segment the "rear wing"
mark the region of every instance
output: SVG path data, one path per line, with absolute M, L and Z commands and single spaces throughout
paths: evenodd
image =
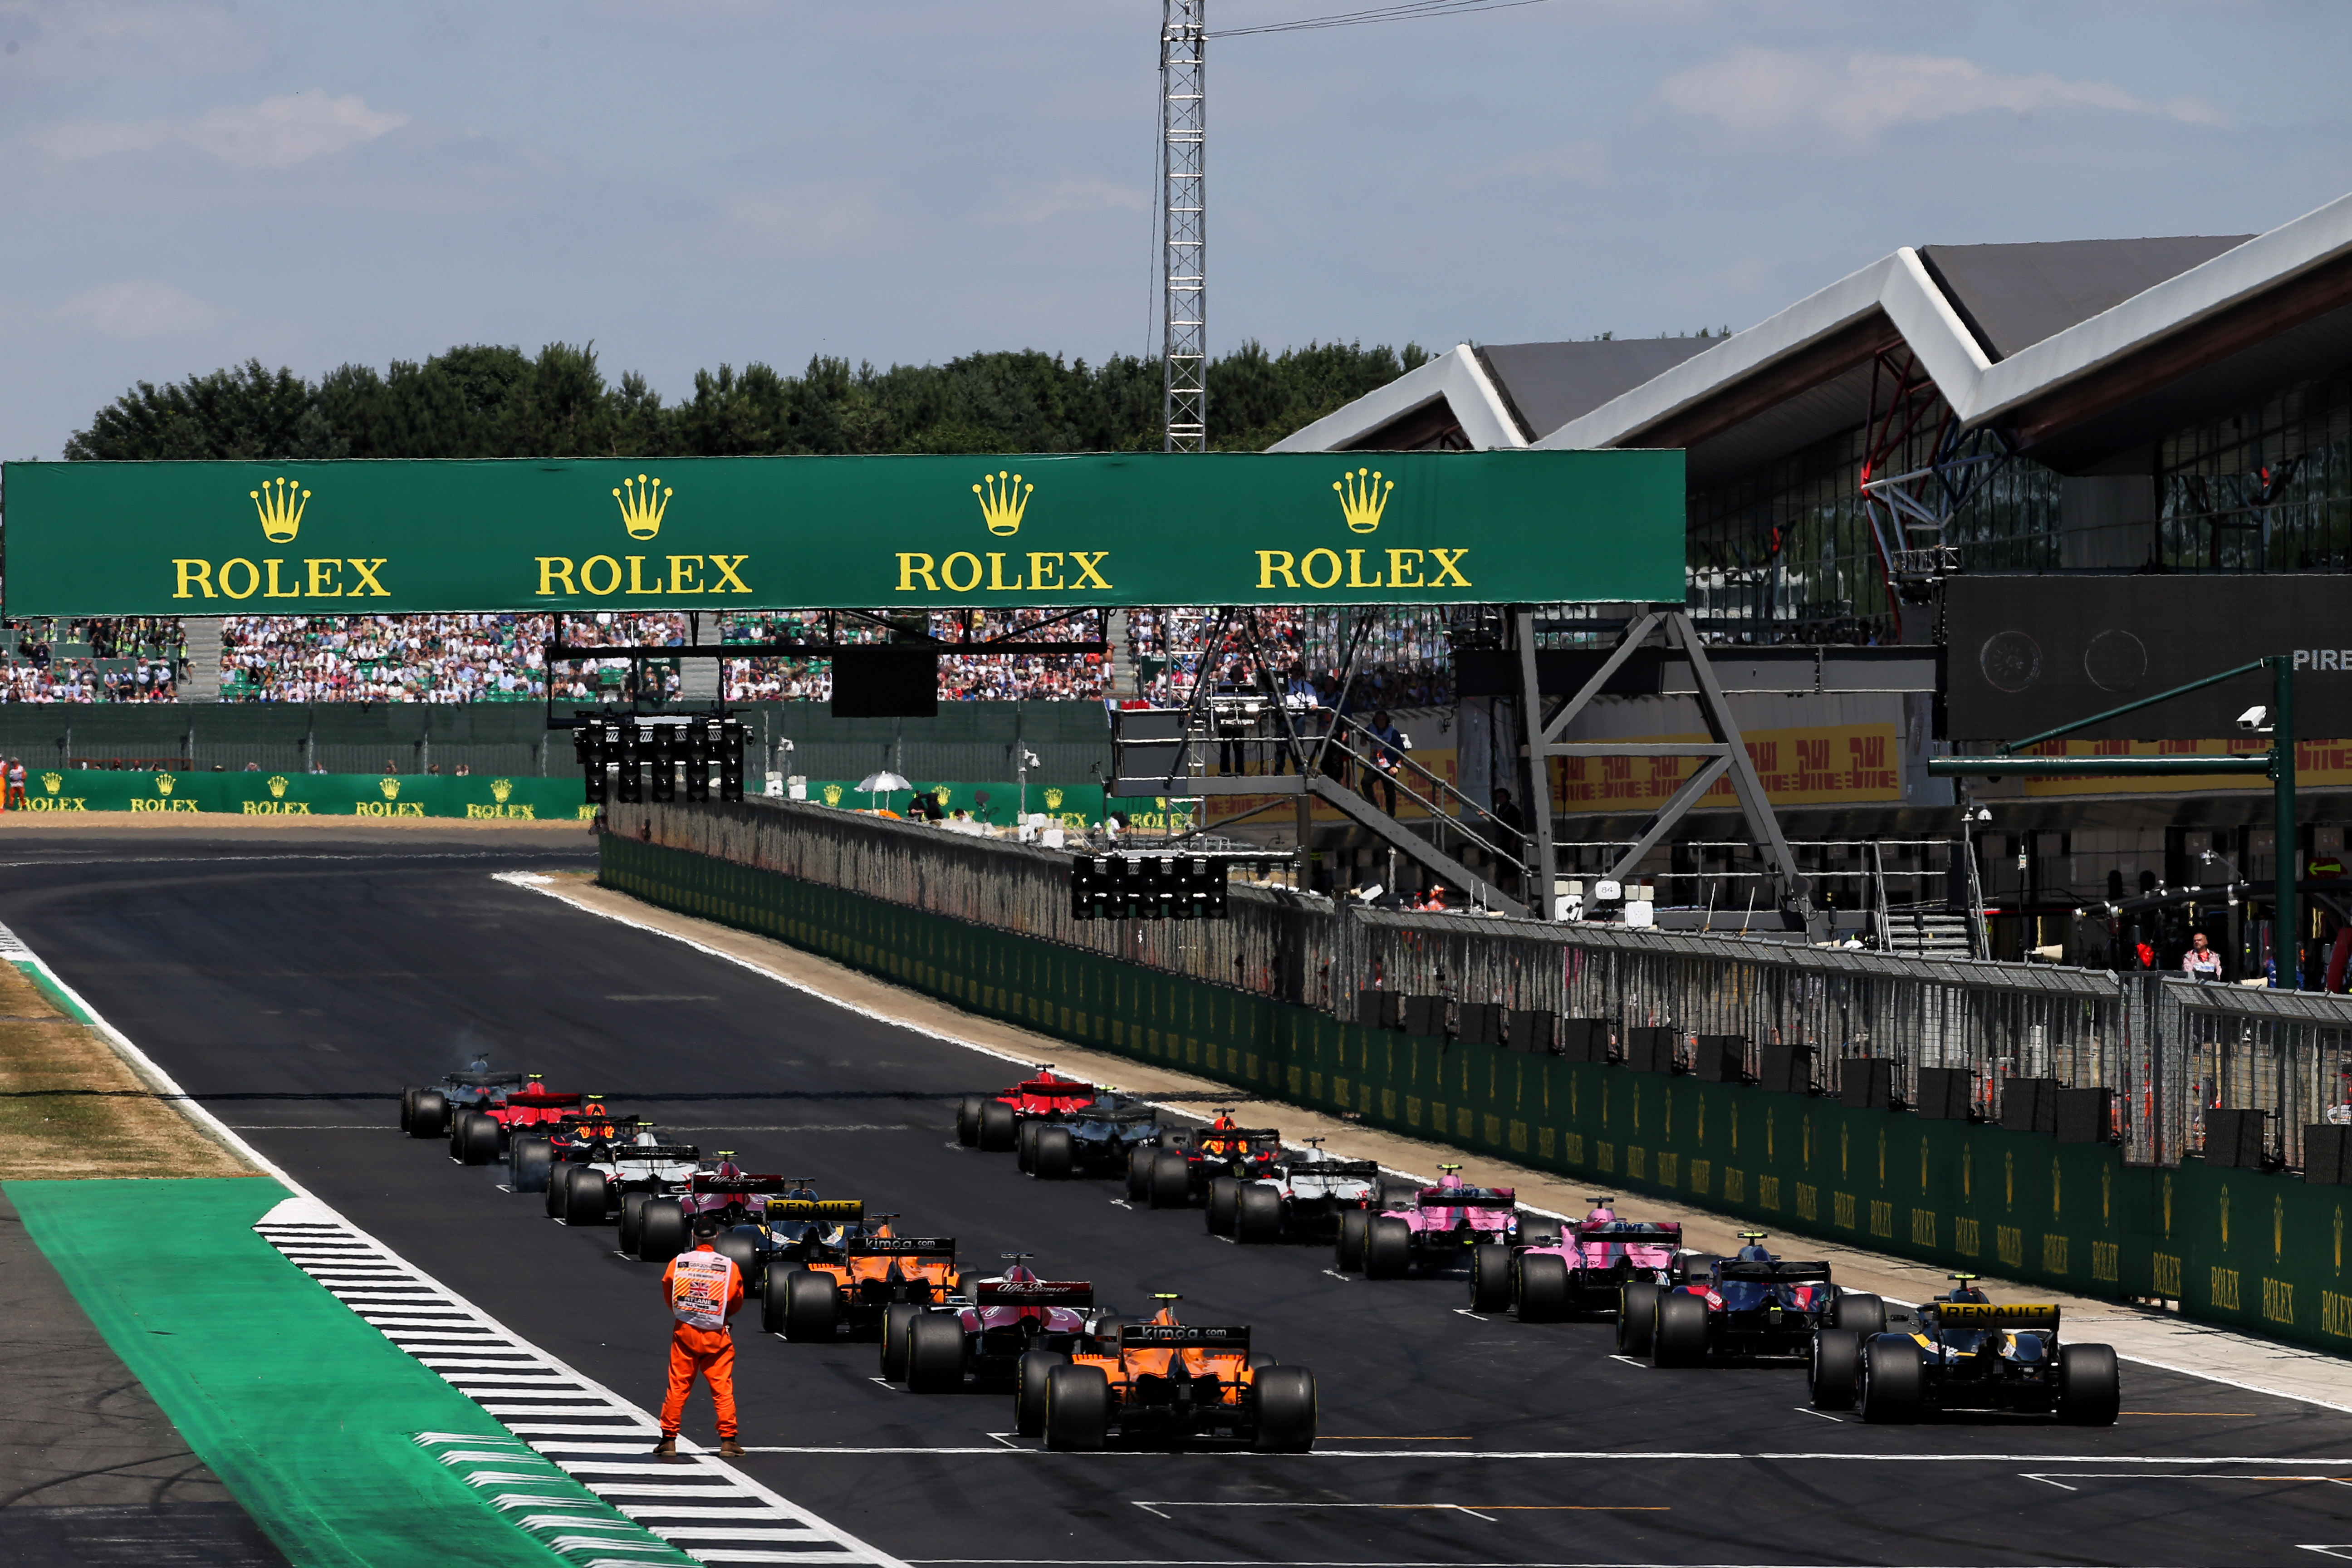
M 504 1097 L 504 1103 L 510 1108 L 539 1109 L 555 1109 L 577 1107 L 584 1104 L 584 1093 L 546 1091 L 511 1092 Z
M 1250 1329 L 1245 1326 L 1204 1326 L 1129 1323 L 1120 1328 L 1119 1344 L 1122 1352 L 1140 1350 L 1199 1350 L 1231 1352 L 1246 1352 L 1250 1347 Z
M 843 1249 L 845 1256 L 889 1256 L 893 1257 L 943 1256 L 952 1258 L 955 1252 L 955 1242 L 952 1237 L 877 1237 L 858 1236 L 845 1239 Z
M 1095 1085 L 1076 1080 L 1042 1079 L 1024 1082 L 1013 1086 L 1003 1093 L 1025 1098 L 1077 1099 L 1083 1103 L 1093 1101 L 1097 1092 Z
M 1682 1226 L 1675 1222 L 1634 1222 L 1614 1221 L 1580 1224 L 1574 1231 L 1574 1239 L 1599 1241 L 1621 1240 L 1628 1242 L 1653 1241 L 1660 1243 L 1681 1241 Z
M 1380 1175 L 1380 1166 L 1376 1161 L 1327 1160 L 1292 1163 L 1286 1167 L 1293 1176 L 1324 1177 L 1371 1181 Z
M 1212 1143 L 1223 1145 L 1222 1152 L 1230 1154 L 1281 1152 L 1281 1134 L 1277 1129 L 1223 1129 L 1204 1128 L 1195 1131 L 1192 1140 L 1193 1146 L 1199 1150 Z
M 1931 1303 L 1942 1326 L 1951 1328 L 2022 1330 L 2027 1329 L 2056 1331 L 2060 1326 L 2061 1308 L 2053 1303 L 2000 1305 L 1986 1303 Z
M 445 1075 L 444 1082 L 453 1087 L 488 1089 L 503 1087 L 520 1088 L 527 1080 L 523 1073 L 500 1074 L 467 1072 L 454 1072 Z
M 1748 1261 L 1728 1261 L 1722 1266 L 1719 1279 L 1757 1283 L 1829 1283 L 1832 1277 L 1831 1265 L 1824 1261 L 1777 1261 L 1769 1263 Z
M 1088 1307 L 1094 1303 L 1094 1289 L 1089 1281 L 1026 1281 L 984 1280 L 975 1285 L 975 1304 L 982 1305 Z
M 690 1190 L 696 1194 L 770 1194 L 792 1191 L 798 1184 L 789 1178 L 779 1175 L 743 1174 L 730 1177 L 697 1172 L 690 1179 Z
M 851 1224 L 861 1224 L 866 1211 L 863 1199 L 835 1199 L 782 1198 L 771 1196 L 766 1204 L 766 1216 L 770 1222 L 798 1222 Z
M 698 1146 L 688 1144 L 642 1144 L 626 1142 L 614 1142 L 609 1146 L 609 1152 L 614 1163 L 671 1163 L 698 1160 L 701 1157 Z
M 1513 1207 L 1516 1204 L 1516 1188 L 1498 1188 L 1489 1189 L 1463 1186 L 1454 1188 L 1429 1187 L 1421 1189 L 1418 1194 L 1419 1206 L 1425 1208 L 1459 1207 L 1486 1209 Z

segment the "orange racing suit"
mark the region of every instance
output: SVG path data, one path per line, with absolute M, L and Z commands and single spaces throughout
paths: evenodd
M 732 1375 L 735 1348 L 726 1321 L 743 1306 L 746 1290 L 738 1267 L 706 1243 L 672 1259 L 662 1274 L 663 1292 L 676 1320 L 671 1344 L 667 1392 L 660 1415 L 664 1436 L 676 1436 L 692 1385 L 698 1373 L 708 1383 L 716 1410 L 718 1434 L 722 1439 L 737 1436 L 738 1426 Z

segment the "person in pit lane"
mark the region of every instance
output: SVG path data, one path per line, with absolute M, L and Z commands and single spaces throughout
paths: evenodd
M 732 1373 L 735 1350 L 728 1322 L 747 1299 L 742 1278 L 735 1263 L 714 1249 L 720 1227 L 715 1215 L 698 1215 L 694 1221 L 691 1249 L 672 1259 L 660 1277 L 664 1296 L 675 1320 L 671 1342 L 667 1392 L 661 1412 L 661 1438 L 654 1452 L 661 1458 L 675 1457 L 683 1412 L 697 1375 L 708 1382 L 713 1402 L 721 1458 L 741 1457 Z

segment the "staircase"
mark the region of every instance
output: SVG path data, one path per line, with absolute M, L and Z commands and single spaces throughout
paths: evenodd
M 1966 915 L 1946 911 L 1896 910 L 1887 914 L 1892 952 L 1900 955 L 1967 960 L 1974 956 Z

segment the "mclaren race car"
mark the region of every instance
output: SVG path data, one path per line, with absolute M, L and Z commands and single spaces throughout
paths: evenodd
M 799 1261 L 772 1263 L 767 1268 L 761 1299 L 762 1330 L 796 1342 L 829 1342 L 844 1335 L 883 1334 L 895 1324 L 887 1321 L 891 1307 L 921 1308 L 944 1304 L 961 1284 L 952 1237 L 897 1237 L 879 1215 L 872 1228 L 843 1226 L 803 1244 Z
M 1304 1452 L 1313 1447 L 1318 1408 L 1313 1377 L 1303 1368 L 1280 1366 L 1251 1352 L 1251 1331 L 1244 1326 L 1192 1326 L 1179 1322 L 1173 1307 L 1179 1297 L 1167 1293 L 1150 1322 L 1125 1324 L 1118 1329 L 1116 1350 L 1075 1352 L 1067 1364 L 1046 1365 L 1040 1426 L 1049 1448 L 1097 1449 L 1115 1438 L 1159 1444 L 1190 1438 L 1242 1441 L 1262 1450 Z
M 1828 1411 L 1859 1407 L 1865 1422 L 1910 1422 L 1946 1409 L 1993 1410 L 2051 1415 L 2068 1425 L 2113 1426 L 2121 1406 L 2117 1357 L 2109 1345 L 2060 1342 L 2061 1309 L 2054 1303 L 1994 1304 L 1966 1273 L 1953 1275 L 1954 1289 L 1908 1313 L 1890 1314 L 1883 1332 L 1866 1333 L 1852 1327 L 1825 1327 L 1814 1334 L 1809 1378 L 1813 1406 Z

